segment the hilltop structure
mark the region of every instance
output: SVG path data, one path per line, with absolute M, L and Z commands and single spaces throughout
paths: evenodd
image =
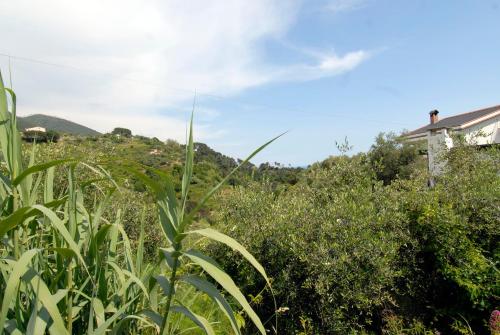
M 488 146 L 500 143 L 500 105 L 490 107 L 444 118 L 440 121 L 438 116 L 439 112 L 436 110 L 430 111 L 430 123 L 427 125 L 407 133 L 404 137 L 408 140 L 412 141 L 427 140 L 427 152 L 429 172 L 433 175 L 439 175 L 443 167 L 443 162 L 438 158 L 443 150 L 454 148 L 454 140 L 452 135 L 461 135 L 467 143 L 480 146 Z
M 37 126 L 35 127 L 27 128 L 23 131 L 26 132 L 35 132 L 46 133 L 46 128 Z
M 23 140 L 30 142 L 56 142 L 60 139 L 60 134 L 53 130 L 48 130 L 44 127 L 38 126 L 30 127 L 26 128 L 21 132 Z

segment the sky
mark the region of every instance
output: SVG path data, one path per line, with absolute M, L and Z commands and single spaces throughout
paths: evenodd
M 255 164 L 267 161 L 300 166 L 304 166 L 338 153 L 336 142 L 348 141 L 354 152 L 368 151 L 378 133 L 411 129 L 427 124 L 429 110 L 438 109 L 441 117 L 500 104 L 500 0 L 307 0 L 232 0 L 173 1 L 169 0 L 44 0 L 0 0 L 0 69 L 7 86 L 11 83 L 18 96 L 18 114 L 25 115 L 41 113 L 66 118 L 102 132 L 109 132 L 115 127 L 127 127 L 137 134 L 184 142 L 187 122 L 194 104 L 195 116 L 195 140 L 206 143 L 216 150 L 231 156 L 243 158 L 263 143 L 284 131 L 289 131 L 254 159 Z

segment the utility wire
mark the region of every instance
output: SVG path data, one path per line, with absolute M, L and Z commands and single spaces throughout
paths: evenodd
M 230 101 L 228 97 L 206 93 L 201 93 L 197 90 L 169 86 L 142 80 L 135 79 L 123 76 L 107 74 L 106 77 L 127 81 L 158 88 L 171 90 L 208 98 L 248 109 L 267 109 L 277 111 L 290 111 L 294 112 L 296 116 L 303 116 L 309 118 L 329 118 L 340 117 L 353 120 L 381 124 L 391 124 L 401 126 L 411 126 L 410 124 L 385 120 L 383 121 L 368 119 L 361 117 L 356 117 L 348 114 L 336 113 L 329 113 L 326 115 L 315 115 L 305 110 L 293 107 L 281 107 L 264 104 L 260 104 Z M 88 74 L 90 70 L 60 63 L 48 62 L 41 60 L 22 56 L 18 56 L 0 52 L 0 56 L 8 58 L 10 67 L 11 59 L 40 65 L 49 66 L 81 72 Z

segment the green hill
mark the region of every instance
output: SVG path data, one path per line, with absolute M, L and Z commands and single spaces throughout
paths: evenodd
M 76 123 L 64 119 L 42 114 L 35 114 L 30 116 L 22 117 L 18 117 L 18 125 L 20 130 L 27 128 L 38 126 L 46 128 L 48 130 L 53 130 L 62 133 L 85 136 L 95 136 L 100 135 L 100 133 L 92 129 Z
M 37 126 L 34 124 L 26 118 L 20 117 L 18 115 L 17 120 L 18 129 L 21 131 L 22 131 L 27 128 L 31 128 Z

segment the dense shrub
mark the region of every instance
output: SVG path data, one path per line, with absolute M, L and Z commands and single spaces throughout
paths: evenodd
M 276 298 L 281 312 L 279 326 L 284 333 L 333 334 L 368 332 L 391 334 L 424 334 L 440 331 L 444 333 L 487 333 L 488 314 L 498 306 L 500 293 L 498 265 L 500 258 L 498 224 L 500 220 L 500 157 L 498 149 L 479 150 L 470 146 L 460 145 L 446 155 L 447 169 L 438 179 L 436 187 L 428 188 L 425 167 L 399 160 L 393 171 L 408 171 L 403 175 L 398 173 L 390 177 L 390 186 L 373 162 L 373 154 L 331 158 L 308 169 L 299 183 L 284 192 L 274 192 L 268 183 L 257 183 L 225 193 L 220 199 L 221 206 L 214 216 L 218 225 L 240 239 L 257 254 L 273 279 Z M 211 252 L 244 283 L 249 294 L 258 295 L 264 284 L 225 249 L 211 248 Z M 269 293 L 264 293 L 260 300 L 259 310 L 270 317 L 274 314 Z M 392 149 L 403 151 L 409 150 L 401 146 Z M 401 157 L 406 154 L 396 152 L 393 157 Z
M 131 137 L 132 135 L 132 133 L 130 129 L 118 127 L 116 128 L 114 128 L 112 132 L 113 135 L 117 135 L 127 137 Z
M 386 185 L 398 178 L 403 179 L 407 179 L 411 177 L 413 171 L 417 168 L 425 167 L 426 162 L 420 154 L 423 148 L 423 143 L 408 142 L 394 133 L 380 133 L 376 138 L 368 154 L 369 159 L 372 167 L 378 180 L 382 180 Z
M 27 131 L 23 132 L 22 137 L 24 141 L 31 142 L 41 143 L 46 142 L 57 142 L 60 138 L 60 134 L 54 130 L 50 130 L 46 132 L 36 131 Z
M 414 292 L 411 298 L 411 303 L 414 308 L 418 305 L 421 314 L 426 314 L 429 320 L 434 319 L 437 326 L 448 331 L 468 324 L 481 333 L 487 332 L 487 317 L 493 309 L 498 308 L 500 292 L 500 278 L 498 268 L 500 261 L 499 235 L 500 209 L 500 157 L 498 149 L 478 150 L 469 146 L 458 146 L 446 155 L 446 172 L 439 177 L 436 187 L 429 189 L 411 181 L 399 182 L 401 210 L 410 218 L 410 229 L 416 242 L 414 253 L 417 267 L 412 270 L 413 275 L 406 278 Z
M 372 328 L 374 322 L 380 322 L 379 311 L 392 303 L 391 295 L 397 279 L 403 273 L 398 267 L 399 249 L 409 240 L 405 218 L 398 210 L 393 194 L 385 191 L 381 183 L 375 181 L 363 155 L 351 159 L 340 157 L 330 161 L 327 168 L 317 166 L 311 169 L 303 181 L 287 192 L 275 195 L 268 190 L 269 185 L 254 185 L 249 189 L 241 188 L 223 198 L 224 204 L 218 214 L 219 224 L 243 241 L 245 245 L 256 252 L 273 279 L 278 306 L 290 308 L 278 321 L 281 328 L 287 334 L 301 328 L 304 318 L 311 321 L 315 333 L 344 333 Z M 215 250 L 215 254 L 247 284 L 248 293 L 256 294 L 263 284 L 227 252 Z M 273 314 L 268 303 L 261 306 L 262 313 Z

